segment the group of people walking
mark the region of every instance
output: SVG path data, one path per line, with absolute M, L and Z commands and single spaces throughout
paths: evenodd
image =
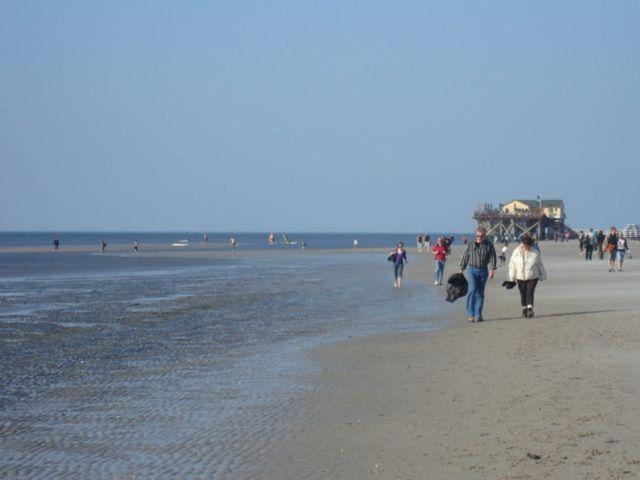
M 60 241 L 59 237 L 55 237 L 53 240 L 53 245 L 54 251 L 59 251 L 60 249 Z M 105 252 L 108 245 L 108 244 L 105 240 L 101 240 L 99 244 L 100 248 L 100 253 L 104 253 Z M 134 241 L 131 245 L 132 248 L 134 252 L 139 252 L 140 244 L 138 240 L 134 240 Z
M 625 256 L 630 256 L 630 253 L 627 239 L 622 236 L 615 226 L 612 226 L 608 234 L 605 235 L 602 229 L 596 231 L 592 228 L 585 232 L 581 230 L 578 235 L 578 240 L 579 254 L 584 256 L 586 261 L 592 261 L 594 249 L 600 260 L 604 260 L 605 252 L 608 256 L 608 268 L 609 272 L 615 271 L 617 262 L 617 270 L 622 272 Z
M 469 322 L 483 322 L 484 293 L 487 281 L 493 278 L 499 258 L 501 267 L 507 264 L 508 243 L 504 241 L 498 258 L 494 245 L 487 237 L 487 230 L 483 227 L 478 227 L 475 232 L 473 241 L 466 242 L 458 265 L 460 274 L 466 271 L 467 288 L 466 307 Z M 523 317 L 530 318 L 534 316 L 534 300 L 536 288 L 540 281 L 545 281 L 547 277 L 539 248 L 533 235 L 526 233 L 520 237 L 520 244 L 514 249 L 509 260 L 507 278 L 502 285 L 508 289 L 518 287 Z M 608 272 L 622 271 L 625 256 L 630 256 L 628 241 L 619 232 L 614 225 L 605 236 L 603 230 L 596 231 L 592 228 L 587 232 L 581 231 L 578 238 L 580 254 L 585 256 L 585 261 L 591 261 L 594 249 L 601 259 L 608 254 Z M 451 251 L 448 237 L 439 237 L 431 250 L 435 263 L 433 278 L 434 285 L 442 285 L 445 266 Z M 402 282 L 403 267 L 407 262 L 407 255 L 401 242 L 388 258 L 394 262 L 394 287 L 399 288 Z M 419 247 L 418 252 L 422 251 L 418 242 Z
M 418 253 L 422 253 L 423 248 L 425 252 L 429 250 L 430 246 L 430 238 L 429 234 L 419 234 L 416 238 L 417 247 L 418 249 Z
M 596 232 L 593 228 L 590 228 L 588 232 L 580 231 L 578 237 L 578 244 L 580 255 L 584 255 L 586 261 L 592 261 L 592 259 L 594 249 L 601 260 L 602 260 L 604 255 L 603 246 L 605 239 L 605 235 L 601 229 Z
M 474 241 L 468 243 L 461 257 L 459 267 L 461 273 L 467 270 L 468 284 L 468 290 L 466 306 L 469 322 L 483 322 L 484 294 L 487 280 L 493 278 L 497 265 L 496 251 L 494 245 L 487 238 L 487 233 L 484 227 L 476 228 Z M 534 316 L 534 301 L 535 291 L 539 281 L 544 281 L 547 277 L 539 249 L 536 246 L 535 240 L 528 232 L 520 237 L 520 245 L 513 250 L 508 266 L 508 279 L 502 285 L 511 290 L 517 285 L 519 291 L 523 317 L 530 318 Z M 508 245 L 505 241 L 501 251 L 501 264 L 506 263 L 506 256 Z
M 483 322 L 484 293 L 487 281 L 493 278 L 497 267 L 497 257 L 495 248 L 493 243 L 487 239 L 487 231 L 483 226 L 476 229 L 473 241 L 467 242 L 461 257 L 459 265 L 460 274 L 466 271 L 468 286 L 466 305 L 469 322 Z M 518 286 L 523 317 L 534 317 L 534 295 L 538 282 L 546 280 L 546 272 L 543 265 L 539 249 L 534 248 L 535 244 L 534 238 L 526 232 L 521 238 L 521 244 L 513 252 L 509 262 L 508 271 L 508 280 L 504 282 L 507 288 Z M 435 265 L 434 276 L 434 285 L 442 285 L 446 261 L 451 252 L 449 237 L 438 237 L 436 244 L 430 249 L 434 256 Z M 389 255 L 388 260 L 394 263 L 394 287 L 400 288 L 402 284 L 403 267 L 407 262 L 407 253 L 402 243 L 398 243 L 395 250 Z M 506 243 L 501 254 L 506 257 Z
M 608 266 L 608 272 L 614 272 L 616 261 L 618 264 L 618 271 L 623 271 L 623 264 L 626 254 L 629 253 L 629 249 L 627 239 L 620 235 L 615 226 L 612 226 L 609 234 L 605 237 L 604 244 L 604 252 L 609 253 Z
M 430 249 L 433 254 L 436 266 L 434 273 L 434 285 L 443 285 L 444 270 L 446 261 L 451 252 L 452 237 L 438 237 L 435 245 Z M 394 288 L 400 288 L 402 284 L 402 277 L 404 266 L 407 262 L 407 253 L 402 242 L 400 242 L 396 245 L 396 249 L 389 254 L 388 259 L 394 266 Z M 418 235 L 418 252 L 421 253 L 425 247 L 422 241 L 424 237 Z M 427 234 L 427 245 L 429 245 L 429 240 Z

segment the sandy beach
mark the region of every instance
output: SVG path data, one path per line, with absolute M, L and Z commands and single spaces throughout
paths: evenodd
M 386 334 L 343 342 L 315 350 L 311 355 L 317 368 L 312 376 L 319 386 L 308 400 L 308 420 L 297 427 L 272 478 L 357 479 L 373 478 L 394 479 L 636 479 L 640 473 L 640 430 L 637 419 L 640 391 L 640 300 L 637 294 L 640 282 L 637 260 L 626 260 L 624 272 L 607 273 L 606 261 L 585 262 L 578 254 L 575 241 L 568 244 L 542 243 L 542 252 L 549 279 L 536 290 L 536 318 L 522 319 L 518 293 L 501 288 L 507 268 L 499 269 L 495 279 L 487 284 L 485 323 L 467 323 L 463 299 L 451 307 L 451 314 L 459 319 L 453 327 L 433 333 Z M 426 288 L 433 288 L 431 255 L 418 256 L 411 248 L 406 274 L 410 281 L 424 282 Z M 447 274 L 452 273 L 462 248 L 458 246 L 447 266 Z
M 33 247 L 4 247 L 12 271 L 37 273 L 5 279 L 0 304 L 5 310 L 5 358 L 12 368 L 3 370 L 4 410 L 0 412 L 0 478 L 44 478 L 397 479 L 631 479 L 640 474 L 640 430 L 635 414 L 640 392 L 639 270 L 634 259 L 626 261 L 624 272 L 607 273 L 606 261 L 585 262 L 575 243 L 543 243 L 541 247 L 549 279 L 537 288 L 534 319 L 522 319 L 518 291 L 501 288 L 507 269 L 501 267 L 486 289 L 485 323 L 468 324 L 463 299 L 451 304 L 444 302 L 445 290 L 432 284 L 433 257 L 410 246 L 403 290 L 393 290 L 391 267 L 385 260 L 387 248 L 230 251 L 222 243 L 179 250 L 161 244 L 146 244 L 138 254 L 124 245 L 115 245 L 103 255 L 88 246 L 71 247 L 58 255 Z M 454 273 L 462 247 L 456 244 L 446 274 Z

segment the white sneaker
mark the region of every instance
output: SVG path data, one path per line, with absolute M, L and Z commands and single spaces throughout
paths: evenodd
M 434 281 L 434 285 L 438 285 L 438 281 L 436 281 L 438 280 Z

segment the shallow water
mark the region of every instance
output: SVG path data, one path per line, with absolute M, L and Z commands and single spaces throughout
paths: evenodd
M 283 441 L 299 419 L 301 404 L 314 387 L 301 374 L 308 367 L 301 353 L 321 343 L 382 331 L 421 330 L 439 327 L 425 321 L 425 314 L 440 309 L 441 302 L 432 289 L 410 282 L 401 290 L 392 289 L 390 269 L 385 259 L 375 254 L 296 253 L 288 256 L 260 254 L 247 258 L 226 260 L 159 258 L 132 259 L 128 266 L 121 257 L 102 256 L 96 264 L 84 254 L 68 254 L 68 268 L 51 255 L 20 254 L 21 258 L 0 259 L 0 265 L 14 265 L 0 280 L 0 385 L 0 477 L 21 478 L 257 478 L 268 460 L 270 451 Z
M 135 240 L 140 241 L 142 251 L 147 244 L 159 244 L 168 245 L 184 239 L 191 241 L 189 246 L 180 248 L 189 250 L 202 247 L 203 232 L 10 232 L 0 232 L 0 247 L 52 247 L 53 238 L 59 237 L 62 253 L 69 246 L 94 246 L 97 253 L 102 239 L 108 243 L 107 251 L 111 246 L 131 246 Z M 406 233 L 289 233 L 289 239 L 299 243 L 304 241 L 307 246 L 314 248 L 352 248 L 354 238 L 358 240 L 360 247 L 391 247 L 400 241 L 409 246 L 415 245 L 417 234 Z M 284 245 L 281 233 L 277 234 L 276 243 L 268 246 L 267 239 L 268 233 L 247 233 L 229 232 L 227 233 L 209 233 L 208 240 L 209 244 L 221 244 L 228 245 L 231 237 L 236 239 L 238 248 L 251 250 L 260 249 L 268 250 L 281 249 L 287 250 L 296 249 L 298 245 Z M 451 233 L 439 233 L 429 232 L 432 244 L 439 235 L 451 235 Z M 453 235 L 458 243 L 464 235 L 471 237 L 471 233 Z

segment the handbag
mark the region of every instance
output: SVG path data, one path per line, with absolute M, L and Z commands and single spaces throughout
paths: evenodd
M 608 253 L 614 250 L 617 247 L 613 244 L 609 244 L 609 243 L 605 246 L 604 251 Z

